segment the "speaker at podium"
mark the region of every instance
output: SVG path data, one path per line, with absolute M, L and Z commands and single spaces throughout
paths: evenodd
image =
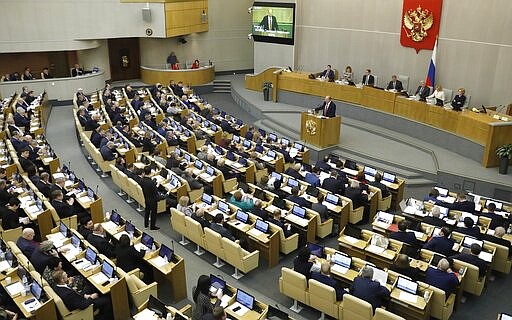
M 339 144 L 340 140 L 341 118 L 340 116 L 330 117 L 326 117 L 307 112 L 302 112 L 301 117 L 301 140 L 307 143 L 320 148 L 324 148 Z

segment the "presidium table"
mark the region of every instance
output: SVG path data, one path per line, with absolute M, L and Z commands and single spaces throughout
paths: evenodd
M 421 123 L 439 129 L 446 131 L 471 141 L 483 147 L 483 153 L 481 161 L 482 166 L 487 167 L 498 166 L 499 160 L 495 153 L 497 147 L 504 144 L 512 143 L 512 117 L 500 114 L 496 116 L 507 119 L 507 121 L 494 118 L 495 112 L 489 114 L 477 113 L 469 111 L 457 112 L 415 100 L 408 99 L 396 93 L 365 86 L 361 88 L 355 86 L 343 85 L 332 82 L 326 82 L 308 78 L 308 73 L 302 72 L 286 72 L 279 68 L 270 68 L 258 74 L 245 76 L 245 88 L 260 91 L 264 82 L 272 82 L 274 87 L 273 93 L 273 101 L 277 101 L 277 91 L 285 91 L 321 97 L 329 95 L 332 99 L 345 102 Z M 303 114 L 302 129 L 305 124 L 304 117 L 311 117 Z M 305 137 L 309 139 L 319 139 L 319 137 Z M 309 140 L 311 144 L 317 145 L 314 140 Z M 303 129 L 300 137 L 305 138 Z

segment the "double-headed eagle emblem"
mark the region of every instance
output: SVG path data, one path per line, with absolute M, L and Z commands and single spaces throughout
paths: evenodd
M 421 42 L 428 35 L 427 32 L 432 26 L 434 21 L 433 13 L 426 9 L 423 10 L 419 5 L 417 9 L 409 9 L 404 15 L 403 19 L 404 23 L 403 27 L 405 30 L 407 37 L 416 42 Z
M 306 123 L 306 130 L 309 135 L 316 135 L 317 130 L 317 126 L 315 122 L 316 121 L 311 120 L 307 120 Z

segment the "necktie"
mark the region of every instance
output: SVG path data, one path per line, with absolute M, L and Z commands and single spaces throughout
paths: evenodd
M 369 75 L 366 75 L 366 78 L 365 85 L 369 85 L 368 84 Z
M 326 103 L 324 110 L 324 116 L 327 116 L 327 112 L 329 105 L 329 103 Z
M 269 16 L 269 30 L 272 30 L 272 16 Z
M 396 89 L 396 82 L 393 82 L 393 89 Z

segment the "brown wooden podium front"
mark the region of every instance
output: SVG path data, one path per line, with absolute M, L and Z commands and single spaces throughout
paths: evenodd
M 314 115 L 307 112 L 302 112 L 301 119 L 301 140 L 309 144 L 322 148 L 339 144 L 340 139 L 341 117 L 337 116 L 332 118 L 328 118 Z

